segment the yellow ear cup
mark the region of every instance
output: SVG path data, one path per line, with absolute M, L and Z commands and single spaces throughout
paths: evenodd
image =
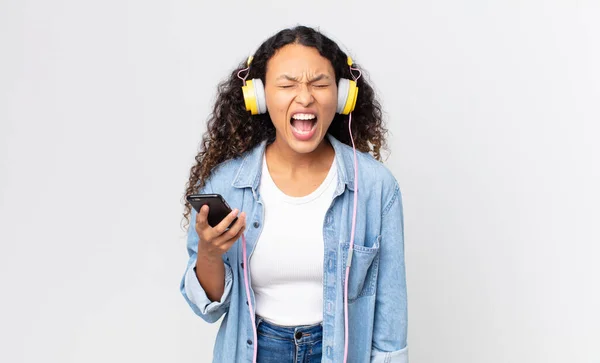
M 262 80 L 259 78 L 247 81 L 242 88 L 244 100 L 246 111 L 250 111 L 252 115 L 263 114 L 267 112 L 266 101 L 266 97 Z M 249 56 L 247 61 L 247 65 L 249 68 L 254 56 Z
M 355 107 L 357 101 L 358 89 L 356 81 L 344 78 L 340 78 L 338 84 L 338 96 L 337 113 L 347 115 L 353 111 Z M 347 62 L 348 66 L 352 67 L 353 63 L 352 57 L 347 56 Z
M 358 89 L 356 82 L 350 79 L 349 84 L 348 93 L 347 97 L 346 102 L 343 109 L 342 114 L 346 115 L 353 111 L 355 107 L 357 99 Z
M 246 111 L 250 111 L 252 115 L 263 114 L 267 112 L 266 101 L 266 97 L 263 84 L 261 78 L 256 78 L 258 79 L 253 79 L 246 82 L 246 86 L 242 86 L 243 95 L 246 109 Z
M 242 86 L 243 95 L 246 109 L 246 111 L 250 111 L 252 115 L 258 114 L 258 108 L 253 80 L 247 81 L 245 86 Z
M 336 112 L 340 114 L 347 115 L 354 110 L 356 103 L 357 99 L 358 89 L 356 82 L 352 80 L 341 78 L 338 83 L 338 101 L 337 108 Z

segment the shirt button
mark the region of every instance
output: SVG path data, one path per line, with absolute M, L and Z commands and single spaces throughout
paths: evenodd
M 255 228 L 258 228 L 260 225 L 261 224 L 257 221 L 256 220 L 253 224 L 254 229 Z
M 250 345 L 252 345 L 252 340 L 247 340 L 247 344 Z

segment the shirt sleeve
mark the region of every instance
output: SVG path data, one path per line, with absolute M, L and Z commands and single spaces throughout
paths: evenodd
M 180 284 L 180 291 L 189 305 L 196 314 L 209 323 L 215 323 L 228 310 L 229 306 L 233 281 L 233 273 L 230 265 L 224 261 L 225 273 L 225 283 L 223 295 L 218 301 L 211 301 L 207 296 L 205 291 L 200 284 L 196 275 L 195 269 L 197 258 L 197 252 L 199 237 L 194 227 L 197 213 L 192 207 L 190 215 L 190 225 L 188 229 L 187 240 L 187 249 L 189 258 L 186 270 Z M 198 193 L 211 193 L 210 181 L 207 181 L 206 186 Z
M 404 237 L 403 210 L 400 190 L 397 183 L 394 183 L 394 188 L 391 196 L 385 205 L 382 215 L 382 232 L 380 246 L 379 276 L 378 274 L 373 337 L 371 353 L 371 363 L 408 363 L 407 332 L 407 295 L 404 254 Z
M 196 275 L 195 266 L 195 257 L 193 263 L 188 267 L 182 282 L 183 294 L 189 304 L 197 315 L 201 317 L 206 321 L 211 323 L 217 321 L 227 310 L 229 303 L 233 278 L 231 266 L 224 262 L 225 270 L 225 285 L 223 294 L 218 301 L 211 301 L 207 296 L 205 291 L 200 284 Z

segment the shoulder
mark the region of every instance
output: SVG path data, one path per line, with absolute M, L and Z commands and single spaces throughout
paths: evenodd
M 210 179 L 215 180 L 232 180 L 236 173 L 243 160 L 243 154 L 242 156 L 227 160 L 222 162 L 217 165 L 212 169 Z
M 399 192 L 399 184 L 396 178 L 390 169 L 382 162 L 376 159 L 369 152 L 356 151 L 359 176 L 359 182 L 369 189 L 375 188 L 380 189 L 382 194 L 391 197 L 398 190 Z M 353 173 L 354 159 L 353 151 L 352 147 L 342 143 L 340 143 L 340 149 L 342 153 L 349 170 Z
M 358 161 L 361 174 L 363 171 L 368 174 L 369 178 L 375 180 L 382 185 L 387 188 L 394 188 L 398 184 L 397 180 L 391 171 L 384 163 L 380 161 L 375 159 L 370 153 L 361 153 Z
M 380 196 L 383 209 L 382 214 L 386 214 L 393 204 L 397 201 L 401 199 L 399 183 L 391 170 L 380 161 L 377 160 L 369 154 L 364 154 L 365 161 L 362 170 L 360 168 L 361 166 L 359 161 L 359 171 L 368 184 L 365 186 L 368 188 L 375 188 Z
M 213 167 L 209 176 L 206 181 L 205 186 L 208 190 L 206 192 L 222 194 L 226 192 L 226 189 L 230 188 L 233 180 L 234 180 L 243 161 L 245 154 L 242 154 L 241 156 L 224 161 Z
M 373 156 L 367 153 L 361 153 L 361 157 L 358 158 L 359 172 L 359 186 L 362 185 L 363 191 L 367 189 L 367 193 L 362 193 L 369 199 L 365 200 L 366 205 L 372 206 L 380 209 L 382 216 L 388 215 L 397 216 L 397 212 L 402 213 L 402 195 L 398 181 L 390 169 L 380 161 L 375 159 Z M 359 199 L 361 193 L 359 189 Z
M 358 175 L 358 196 L 361 202 L 372 210 L 381 210 L 382 215 L 387 214 L 395 206 L 402 205 L 402 197 L 398 181 L 389 168 L 382 162 L 376 159 L 370 153 L 357 151 Z M 346 169 L 346 173 L 351 174 L 353 180 L 354 168 L 354 153 L 352 147 L 341 143 L 338 147 L 341 157 L 343 157 Z

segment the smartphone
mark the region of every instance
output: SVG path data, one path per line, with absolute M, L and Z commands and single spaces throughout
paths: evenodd
M 194 194 L 186 196 L 186 199 L 198 213 L 203 205 L 208 205 L 209 209 L 209 213 L 207 219 L 209 226 L 214 227 L 220 223 L 232 210 L 224 199 L 220 194 Z M 227 228 L 231 228 L 238 218 L 236 217 Z

